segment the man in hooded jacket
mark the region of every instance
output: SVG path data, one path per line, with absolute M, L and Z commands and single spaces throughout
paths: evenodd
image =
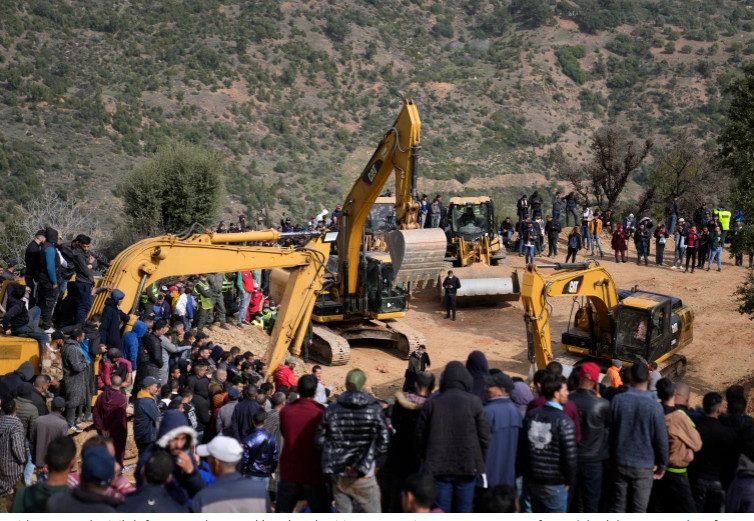
M 206 485 L 199 470 L 199 462 L 192 453 L 191 449 L 196 443 L 196 431 L 191 428 L 184 414 L 174 409 L 165 412 L 157 434 L 156 442 L 140 455 L 135 473 L 137 488 L 141 488 L 145 484 L 142 470 L 155 452 L 160 451 L 166 451 L 172 456 L 174 467 L 172 478 L 165 486 L 168 493 L 175 501 L 182 505 L 186 505 L 189 499 L 194 497 Z
M 17 284 L 10 284 L 7 293 L 6 311 L 2 319 L 3 325 L 3 330 L 6 335 L 14 335 L 28 337 L 36 339 L 40 345 L 40 349 L 44 349 L 49 343 L 49 336 L 31 321 L 26 307 L 26 303 L 22 300 L 26 294 L 25 288 Z
M 490 427 L 479 397 L 471 393 L 473 382 L 472 376 L 460 361 L 449 362 L 440 379 L 440 393 L 424 403 L 415 429 L 415 444 L 424 461 L 424 469 L 435 477 L 437 488 L 436 506 L 445 512 L 466 513 L 471 512 L 476 477 L 485 472 L 485 454 L 491 440 Z
M 127 399 L 120 389 L 122 382 L 121 376 L 116 375 L 111 377 L 111 385 L 105 387 L 97 398 L 93 411 L 93 418 L 95 427 L 98 433 L 113 440 L 116 460 L 122 467 L 125 453 L 127 434 L 127 417 L 126 413 Z
M 102 317 L 102 323 L 100 327 L 101 341 L 107 348 L 121 348 L 121 322 L 127 323 L 129 319 L 129 315 L 118 309 L 126 295 L 119 289 L 114 289 L 110 297 L 106 300 Z

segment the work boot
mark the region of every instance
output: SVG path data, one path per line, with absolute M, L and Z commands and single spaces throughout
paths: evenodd
M 600 258 L 604 258 L 604 253 L 602 252 L 600 252 Z
M 452 321 L 455 321 L 456 319 L 456 318 L 454 315 L 452 318 Z
M 222 323 L 220 326 L 220 328 L 226 330 L 230 330 L 230 328 L 226 323 Z

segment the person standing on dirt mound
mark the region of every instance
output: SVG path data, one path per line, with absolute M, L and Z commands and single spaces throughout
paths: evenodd
M 457 290 L 461 288 L 461 284 L 459 279 L 455 277 L 452 270 L 447 272 L 447 276 L 443 282 L 443 287 L 445 290 L 446 312 L 445 319 L 451 318 L 451 309 L 452 311 L 452 320 L 456 321 L 456 300 Z

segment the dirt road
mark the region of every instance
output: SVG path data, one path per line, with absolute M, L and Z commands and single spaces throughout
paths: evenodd
M 631 247 L 627 263 L 615 263 L 610 253 L 597 260 L 609 270 L 619 288 L 630 288 L 637 284 L 639 288 L 680 297 L 695 313 L 694 342 L 684 352 L 688 359 L 688 369 L 685 380 L 693 390 L 695 401 L 711 390 L 721 391 L 728 385 L 747 381 L 754 376 L 754 326 L 748 318 L 739 314 L 733 293 L 746 276 L 747 269 L 734 266 L 726 251 L 722 271 L 698 271 L 693 274 L 664 267 L 637 265 Z M 434 372 L 438 375 L 447 362 L 454 360 L 464 361 L 470 352 L 477 349 L 485 353 L 492 367 L 498 367 L 512 374 L 525 377 L 529 370 L 525 354 L 526 340 L 520 302 L 489 308 L 460 309 L 456 322 L 444 319 L 444 310 L 438 300 L 436 288 L 416 293 L 404 321 L 425 334 Z M 341 386 L 348 370 L 355 367 L 363 369 L 368 375 L 368 384 L 379 397 L 391 396 L 402 383 L 407 362 L 379 349 L 357 348 L 352 350 L 351 362 L 348 366 L 324 368 L 324 379 L 328 385 Z M 570 299 L 564 298 L 554 302 L 553 338 L 554 348 L 558 350 L 560 332 L 565 331 L 572 303 Z M 509 258 L 510 266 L 523 269 L 523 259 L 515 255 Z M 537 263 L 547 262 L 546 257 L 539 257 Z

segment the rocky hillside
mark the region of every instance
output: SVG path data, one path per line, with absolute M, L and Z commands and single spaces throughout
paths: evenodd
M 689 128 L 701 146 L 712 146 L 726 107 L 720 91 L 754 50 L 754 12 L 746 2 L 729 0 L 359 0 L 253 0 L 21 0 L 0 3 L 0 195 L 5 202 L 0 218 L 6 218 L 11 204 L 23 204 L 49 186 L 98 207 L 104 224 L 118 222 L 117 183 L 132 166 L 172 139 L 199 143 L 221 150 L 227 158 L 229 207 L 288 209 L 299 217 L 340 200 L 397 113 L 402 96 L 415 98 L 423 122 L 422 190 L 450 194 L 489 193 L 505 206 L 526 186 L 554 187 L 553 148 L 560 143 L 575 160 L 588 154 L 588 138 L 599 126 L 617 124 L 636 137 L 660 140 Z

